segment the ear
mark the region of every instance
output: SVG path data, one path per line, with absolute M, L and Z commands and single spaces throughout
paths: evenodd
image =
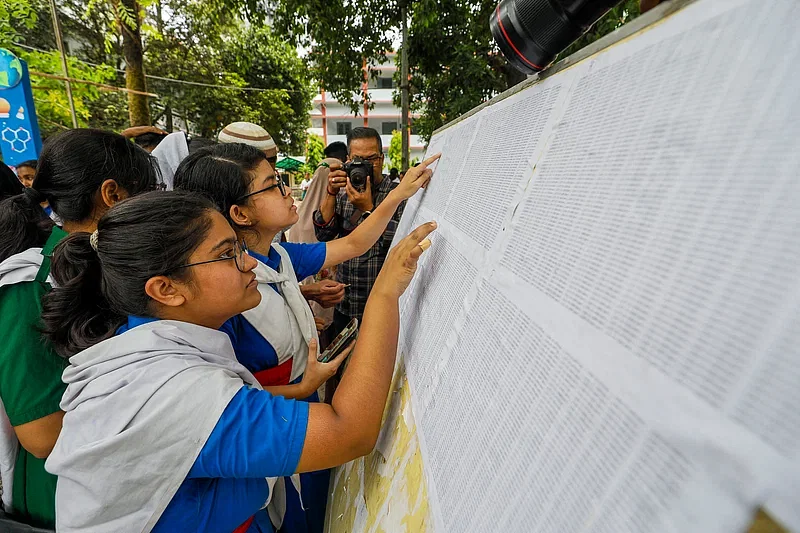
M 234 204 L 230 207 L 229 211 L 229 215 L 232 222 L 237 225 L 246 227 L 254 225 L 255 222 L 251 216 L 247 207 Z
M 145 285 L 145 291 L 147 295 L 155 301 L 163 305 L 170 307 L 177 307 L 184 304 L 187 299 L 185 293 L 186 289 L 184 286 L 178 285 L 173 280 L 166 276 L 161 275 L 150 278 Z
M 108 208 L 125 199 L 129 196 L 128 192 L 123 188 L 113 179 L 107 179 L 101 184 L 100 191 L 100 198 L 103 204 Z

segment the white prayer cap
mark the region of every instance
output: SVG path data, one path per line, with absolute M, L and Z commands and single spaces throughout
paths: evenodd
M 250 145 L 264 152 L 268 158 L 277 157 L 277 145 L 267 131 L 260 126 L 249 122 L 235 122 L 228 125 L 219 133 L 218 137 L 219 143 L 241 143 Z

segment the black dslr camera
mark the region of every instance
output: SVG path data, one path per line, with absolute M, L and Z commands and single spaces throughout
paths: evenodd
M 349 161 L 344 164 L 343 169 L 346 173 L 353 187 L 360 191 L 366 190 L 367 181 L 372 177 L 373 170 L 373 166 L 372 162 L 364 160 L 359 157 L 354 157 L 352 161 Z

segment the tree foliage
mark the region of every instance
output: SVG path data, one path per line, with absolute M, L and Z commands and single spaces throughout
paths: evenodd
M 493 42 L 489 25 L 489 17 L 497 4 L 497 0 L 419 0 L 413 4 L 413 14 L 409 31 L 409 43 L 408 52 L 411 69 L 411 110 L 422 114 L 414 123 L 422 138 L 429 139 L 434 130 L 525 78 L 510 66 Z
M 261 124 L 273 135 L 281 150 L 298 154 L 306 151 L 306 130 L 311 99 L 317 82 L 356 112 L 361 109 L 361 87 L 364 80 L 363 62 L 382 62 L 398 37 L 400 0 L 140 0 L 142 15 L 141 26 L 145 74 L 233 88 L 180 84 L 149 77 L 146 90 L 159 94 L 159 99 L 150 101 L 150 119 L 163 125 L 172 116 L 177 126 L 210 138 L 228 122 L 246 120 Z M 493 42 L 488 22 L 497 0 L 417 0 L 409 4 L 410 19 L 408 50 L 411 68 L 411 108 L 422 116 L 415 121 L 415 130 L 427 139 L 435 129 L 525 78 L 507 63 Z M 64 34 L 79 45 L 69 50 L 72 77 L 124 86 L 123 43 L 110 2 L 122 0 L 58 0 Z M 55 48 L 47 0 L 2 0 L 0 11 L 0 42 L 17 42 L 48 50 Z M 73 83 L 80 124 L 119 130 L 128 124 L 126 95 Z M 45 132 L 70 124 L 62 82 L 36 78 L 34 93 Z M 568 55 L 638 15 L 638 0 L 625 0 L 561 55 Z M 15 47 L 13 51 L 28 61 L 32 70 L 61 74 L 57 57 Z M 3 25 L 3 13 L 10 13 L 23 22 Z M 296 44 L 308 51 L 305 61 L 297 56 Z M 241 87 L 253 87 L 263 90 L 243 91 Z M 264 22 L 273 20 L 272 31 Z M 100 64 L 97 68 L 80 61 Z
M 146 91 L 158 94 L 159 99 L 149 99 L 150 120 L 164 126 L 172 116 L 174 125 L 196 135 L 212 137 L 227 123 L 244 120 L 260 124 L 272 134 L 281 150 L 296 153 L 304 153 L 310 103 L 315 90 L 308 70 L 294 48 L 262 25 L 266 12 L 260 2 L 224 0 L 142 0 L 140 29 L 144 48 L 144 73 L 148 75 Z M 123 44 L 115 11 L 109 8 L 111 0 L 58 0 L 63 33 L 72 45 L 69 50 L 71 77 L 125 87 Z M 129 125 L 127 96 L 123 93 L 103 91 L 75 82 L 72 86 L 80 125 L 119 130 Z M 27 3 L 38 18 L 13 39 L 27 46 L 53 51 L 46 54 L 19 47 L 13 49 L 35 70 L 60 75 L 61 70 L 50 23 L 49 5 L 46 0 L 7 0 Z M 45 135 L 71 125 L 63 82 L 34 78 L 34 95 Z M 177 83 L 157 78 L 173 78 L 201 84 L 234 87 L 225 88 Z M 238 87 L 256 87 L 259 91 L 241 91 Z
M 410 18 L 408 52 L 411 71 L 411 109 L 422 116 L 415 121 L 415 128 L 423 138 L 428 139 L 434 130 L 508 88 L 524 80 L 525 76 L 514 69 L 505 59 L 493 41 L 488 20 L 499 0 L 416 0 L 409 3 Z M 400 0 L 274 0 L 276 4 L 276 23 L 281 33 L 310 49 L 309 61 L 312 74 L 336 98 L 343 102 L 349 102 L 355 114 L 360 108 L 360 87 L 363 80 L 362 61 L 385 61 L 385 53 L 398 33 L 400 25 Z M 623 4 L 613 9 L 565 53 L 571 53 L 615 29 L 638 14 L 638 0 L 626 0 Z M 395 103 L 399 105 L 399 94 L 395 94 Z
M 30 0 L 3 0 L 0 4 L 0 47 L 6 48 L 20 37 L 21 30 L 30 30 L 35 26 L 37 19 L 37 14 L 35 9 L 31 4 Z
M 402 136 L 400 131 L 394 130 L 392 134 L 388 151 L 389 164 L 390 168 L 402 169 Z
M 311 75 L 340 102 L 349 102 L 353 113 L 358 112 L 360 105 L 361 85 L 364 81 L 363 61 L 386 61 L 386 52 L 392 49 L 392 33 L 399 25 L 399 0 L 275 0 L 275 29 L 293 44 L 302 46 L 309 51 L 307 59 Z
M 312 134 L 308 136 L 306 154 L 306 163 L 304 172 L 308 172 L 313 173 L 324 158 L 324 149 L 325 147 L 323 139 L 316 135 Z

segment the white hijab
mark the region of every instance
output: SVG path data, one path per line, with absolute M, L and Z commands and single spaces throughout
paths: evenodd
M 166 136 L 151 153 L 157 160 L 163 181 L 167 186 L 167 190 L 173 190 L 174 175 L 181 161 L 189 155 L 189 152 L 185 134 L 182 132 L 175 132 Z

